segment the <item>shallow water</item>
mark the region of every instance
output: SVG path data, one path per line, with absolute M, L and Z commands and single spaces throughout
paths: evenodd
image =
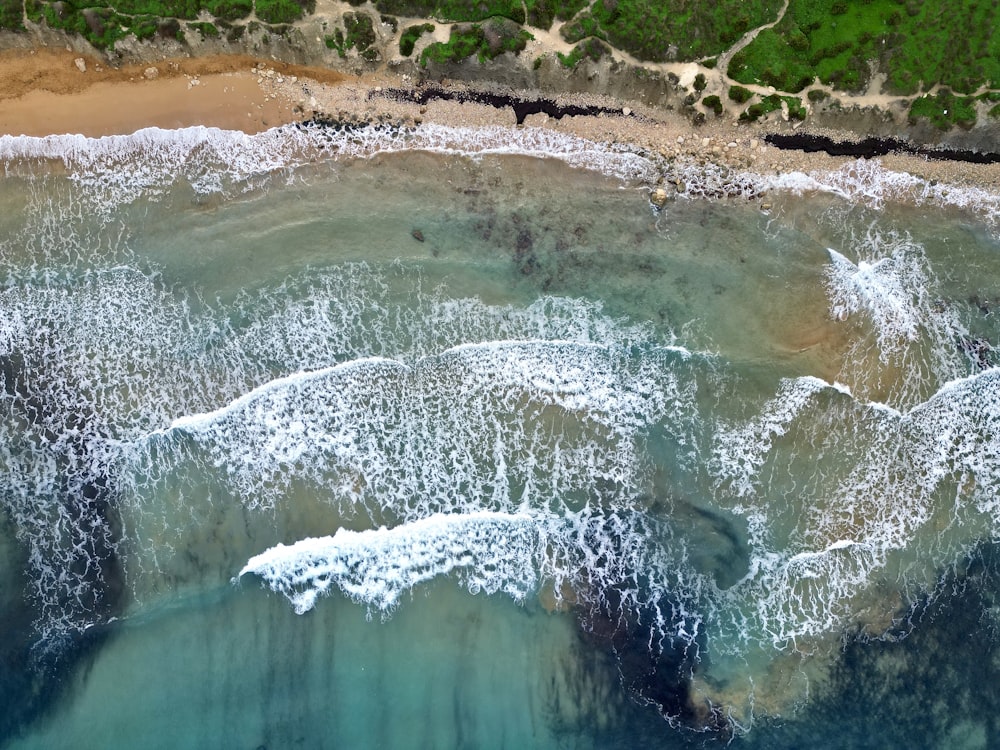
M 2 356 L 0 596 L 4 605 L 3 741 L 11 747 L 261 747 L 671 747 L 729 742 L 749 746 L 836 746 L 830 726 L 848 723 L 855 746 L 989 747 L 999 730 L 966 693 L 969 669 L 988 687 L 997 667 L 974 656 L 995 651 L 993 546 L 998 483 L 1000 250 L 988 195 L 914 184 L 866 163 L 820 179 L 686 174 L 690 192 L 654 211 L 646 187 L 662 168 L 639 155 L 535 131 L 423 129 L 415 132 L 282 130 L 251 137 L 214 131 L 146 131 L 126 139 L 0 139 L 8 177 L 0 184 L 0 352 Z M 959 613 L 972 641 L 958 640 L 945 624 Z M 769 211 L 743 196 L 768 190 Z

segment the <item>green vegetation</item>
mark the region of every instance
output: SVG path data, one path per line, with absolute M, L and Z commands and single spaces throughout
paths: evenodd
M 0 29 L 16 31 L 23 29 L 23 22 L 22 17 L 23 5 L 21 0 L 0 0 Z
M 217 19 L 221 19 L 227 21 L 233 21 L 245 18 L 250 14 L 253 9 L 253 4 L 252 0 L 208 0 L 203 7 Z
M 399 41 L 399 46 L 400 54 L 407 57 L 411 55 L 418 39 L 425 33 L 432 33 L 435 29 L 435 25 L 428 23 L 423 24 L 411 25 L 404 30 Z
M 524 49 L 528 41 L 533 38 L 531 34 L 505 19 L 491 19 L 487 23 L 457 26 L 452 28 L 448 43 L 435 43 L 426 47 L 421 54 L 421 65 L 426 66 L 428 61 L 441 64 L 460 61 L 475 55 L 481 63 L 508 52 L 518 54 Z
M 314 13 L 315 9 L 315 0 L 265 0 L 255 0 L 255 12 L 260 19 L 271 24 L 280 24 L 291 23 L 301 18 L 304 12 Z
M 521 0 L 480 0 L 474 3 L 467 0 L 374 0 L 375 7 L 382 13 L 398 16 L 424 17 L 453 22 L 478 22 L 494 16 L 505 17 L 521 25 L 526 21 L 524 7 Z
M 755 95 L 750 90 L 740 86 L 734 85 L 729 88 L 728 95 L 730 99 L 738 103 L 744 103 L 750 100 Z
M 698 73 L 695 77 L 693 84 L 695 91 L 700 92 L 704 91 L 707 85 L 706 77 L 702 73 Z
M 219 37 L 220 34 L 217 27 L 213 23 L 204 22 L 202 23 L 193 23 L 189 24 L 189 27 L 199 32 L 204 37 L 213 37 L 211 38 Z
M 605 34 L 601 30 L 595 18 L 588 13 L 582 13 L 571 22 L 564 25 L 560 30 L 560 34 L 565 41 L 574 44 L 588 37 L 594 37 L 602 39 L 606 39 Z
M 710 95 L 702 99 L 702 105 L 713 111 L 716 117 L 722 116 L 723 111 L 723 105 L 719 96 L 715 95 Z
M 841 90 L 858 91 L 869 82 L 869 61 L 875 61 L 887 75 L 887 88 L 895 94 L 913 94 L 938 82 L 966 94 L 983 85 L 1000 86 L 1000 7 L 991 0 L 863 0 L 854 3 L 843 0 L 791 0 L 786 16 L 773 29 L 762 31 L 750 45 L 733 57 L 728 75 L 744 83 L 756 82 L 794 93 L 808 85 L 813 76 Z
M 557 52 L 557 56 L 562 66 L 572 69 L 584 58 L 588 58 L 596 62 L 601 59 L 604 55 L 610 53 L 610 49 L 602 42 L 595 38 L 589 38 L 574 47 L 568 56 Z
M 348 12 L 343 15 L 344 30 L 336 29 L 333 35 L 326 36 L 324 41 L 327 47 L 336 50 L 341 58 L 346 58 L 348 50 L 356 48 L 363 59 L 370 61 L 378 60 L 378 51 L 371 46 L 377 41 L 372 17 L 366 13 L 360 12 Z
M 763 98 L 759 103 L 753 104 L 738 117 L 741 122 L 753 122 L 773 112 L 782 110 L 782 102 L 787 103 L 789 119 L 804 120 L 806 116 L 806 109 L 798 98 L 773 94 Z
M 943 89 L 935 96 L 925 96 L 914 99 L 909 114 L 909 120 L 911 124 L 915 124 L 922 119 L 927 119 L 938 128 L 945 130 L 955 125 L 965 128 L 971 128 L 976 123 L 975 100 L 971 97 L 957 97 L 951 91 Z
M 589 0 L 526 0 L 527 14 L 527 23 L 537 28 L 548 30 L 553 24 L 556 19 L 567 21 L 571 19 L 581 10 L 588 5 Z
M 592 11 L 608 39 L 614 46 L 630 53 L 639 59 L 659 62 L 674 59 L 687 60 L 716 55 L 729 47 L 747 31 L 775 19 L 782 3 L 778 0 L 722 0 L 694 2 L 687 0 L 595 0 Z

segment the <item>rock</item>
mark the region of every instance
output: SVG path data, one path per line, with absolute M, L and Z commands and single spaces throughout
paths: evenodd
M 761 204 L 761 207 L 760 205 L 762 211 L 770 211 L 772 208 L 772 204 L 766 202 Z
M 734 141 L 731 142 L 726 146 L 730 149 L 734 149 L 738 147 L 738 144 Z
M 658 208 L 663 208 L 669 198 L 667 191 L 662 187 L 657 187 L 652 193 L 650 197 L 650 202 Z
M 158 67 L 152 66 L 145 69 L 143 75 L 148 80 L 154 80 L 158 78 L 159 72 Z
M 411 233 L 412 237 L 419 242 L 424 242 L 425 240 L 423 233 L 420 229 L 413 229 Z
M 625 117 L 629 116 L 632 114 L 632 110 L 628 107 L 623 107 L 622 112 Z
M 684 193 L 686 189 L 686 185 L 682 180 L 677 180 L 675 183 L 676 189 L 678 193 Z
M 87 69 L 86 64 L 84 58 L 75 58 L 74 63 L 77 68 L 81 73 L 85 73 Z
M 710 144 L 712 139 L 708 137 L 704 137 L 701 144 L 703 148 L 707 148 Z
M 678 136 L 676 140 L 677 143 L 679 144 L 683 144 L 685 140 L 683 136 Z

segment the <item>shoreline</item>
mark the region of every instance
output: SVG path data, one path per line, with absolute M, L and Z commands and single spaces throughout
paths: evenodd
M 349 124 L 378 123 L 410 126 L 426 122 L 456 127 L 517 126 L 540 127 L 593 141 L 640 149 L 668 163 L 718 166 L 766 175 L 828 173 L 858 161 L 856 156 L 780 148 L 767 140 L 779 130 L 764 124 L 736 124 L 722 119 L 695 125 L 679 112 L 626 99 L 585 93 L 570 95 L 446 81 L 425 84 L 404 73 L 383 69 L 349 76 L 327 68 L 300 66 L 238 54 L 164 60 L 114 69 L 68 50 L 36 49 L 0 52 L 0 134 L 37 136 L 77 133 L 90 137 L 130 133 L 145 127 L 176 128 L 201 125 L 253 133 L 314 118 Z M 1000 164 L 933 159 L 922 153 L 889 152 L 876 158 L 886 170 L 907 173 L 932 183 L 981 188 L 1000 194 Z M 811 137 L 858 142 L 858 133 L 800 127 L 794 132 L 801 141 Z

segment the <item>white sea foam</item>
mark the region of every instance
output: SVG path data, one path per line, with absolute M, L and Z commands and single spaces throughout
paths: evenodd
M 886 395 L 897 406 L 908 406 L 921 402 L 939 383 L 964 373 L 969 366 L 955 344 L 968 334 L 954 310 L 942 304 L 936 295 L 937 283 L 923 249 L 909 237 L 892 232 L 884 233 L 871 226 L 865 235 L 852 239 L 852 251 L 858 259 L 856 264 L 835 249 L 828 249 L 831 260 L 826 276 L 831 318 L 844 322 L 861 315 L 874 333 L 876 352 L 882 366 L 890 365 L 906 374 Z M 869 397 L 874 389 L 872 384 L 886 388 L 873 376 L 868 341 L 862 336 L 854 339 L 840 376 L 862 397 Z
M 890 170 L 884 167 L 878 159 L 860 159 L 835 170 L 805 173 L 793 172 L 764 178 L 765 185 L 771 189 L 785 190 L 798 194 L 810 192 L 824 192 L 840 196 L 846 200 L 880 210 L 889 202 L 921 206 L 925 205 L 940 208 L 953 208 L 969 211 L 995 228 L 996 217 L 1000 215 L 1000 194 L 984 188 L 960 186 L 928 180 L 907 173 Z
M 842 388 L 815 377 L 806 376 L 800 378 L 783 380 L 776 395 L 764 405 L 759 416 L 744 426 L 737 428 L 723 426 L 719 431 L 719 438 L 713 453 L 715 472 L 720 482 L 728 486 L 737 497 L 748 497 L 758 490 L 756 484 L 760 469 L 772 448 L 774 441 L 784 435 L 793 421 L 815 394 L 828 387 L 843 393 Z
M 760 416 L 742 429 L 724 428 L 718 455 L 733 460 L 729 446 L 750 443 L 750 459 L 720 465 L 723 480 L 737 476 L 740 501 L 732 504 L 732 511 L 749 519 L 752 555 L 749 573 L 737 586 L 719 594 L 718 602 L 728 602 L 712 615 L 722 619 L 721 632 L 740 632 L 742 641 L 759 641 L 778 646 L 839 632 L 863 611 L 880 612 L 872 617 L 888 617 L 898 605 L 880 598 L 886 579 L 916 599 L 927 592 L 939 569 L 962 557 L 983 532 L 984 524 L 996 533 L 996 487 L 1000 485 L 1000 370 L 993 369 L 944 384 L 931 398 L 906 412 L 848 399 L 817 401 L 818 394 L 832 391 L 819 382 L 784 382 L 779 396 L 764 407 Z M 773 468 L 765 483 L 760 473 L 765 460 L 789 475 L 789 490 L 783 493 Z M 794 423 L 799 435 L 794 444 L 776 445 L 768 436 L 786 433 Z M 825 451 L 839 452 L 843 470 L 837 470 Z M 828 469 L 810 474 L 803 467 L 824 463 Z
M 643 432 L 653 421 L 673 414 L 679 430 L 694 431 L 690 355 L 680 347 L 653 340 L 649 328 L 615 321 L 592 302 L 548 297 L 521 308 L 421 291 L 419 278 L 405 269 L 351 265 L 303 276 L 269 291 L 242 296 L 232 316 L 202 302 L 196 314 L 184 298 L 164 288 L 156 277 L 124 266 L 100 271 L 32 271 L 13 278 L 0 293 L 0 355 L 9 359 L 3 377 L 4 436 L 0 452 L 5 488 L 3 502 L 31 556 L 31 595 L 43 614 L 39 626 L 51 638 L 89 626 L 102 585 L 99 574 L 88 580 L 66 575 L 67 569 L 96 569 L 101 550 L 75 535 L 83 529 L 72 504 L 63 501 L 91 485 L 107 485 L 119 507 L 162 539 L 172 538 L 168 511 L 146 504 L 147 496 L 185 497 L 186 490 L 159 490 L 160 484 L 184 488 L 184 469 L 216 476 L 251 508 L 278 504 L 290 483 L 311 482 L 345 507 L 360 502 L 374 513 L 414 520 L 442 511 L 486 509 L 514 513 L 524 500 L 578 506 L 590 500 L 613 503 L 644 485 L 647 468 L 638 459 Z M 86 520 L 96 540 L 117 548 L 111 529 L 97 513 Z M 183 540 L 160 545 L 144 571 L 183 551 Z M 116 553 L 128 566 L 144 545 L 129 537 Z M 402 303 L 386 303 L 383 291 L 390 276 Z M 531 340 L 491 342 L 498 335 Z M 125 568 L 131 581 L 141 570 Z M 477 342 L 454 348 L 453 341 Z
M 211 413 L 175 419 L 171 426 L 188 435 L 213 464 L 224 469 L 237 494 L 251 504 L 271 504 L 288 481 L 307 479 L 329 489 L 336 502 L 377 507 L 394 497 L 397 511 L 409 517 L 471 505 L 509 511 L 523 502 L 579 503 L 596 498 L 595 481 L 618 488 L 617 492 L 640 491 L 644 474 L 638 443 L 648 426 L 671 417 L 680 426 L 691 426 L 694 382 L 686 382 L 659 356 L 633 358 L 613 346 L 541 340 L 466 344 L 407 365 L 387 359 L 365 359 L 273 381 Z
M 299 615 L 313 608 L 317 599 L 335 585 L 346 595 L 369 607 L 386 612 L 396 607 L 402 595 L 434 577 L 458 571 L 461 584 L 474 593 L 505 593 L 519 600 L 535 588 L 539 542 L 545 535 L 539 527 L 543 520 L 530 514 L 482 512 L 457 515 L 437 514 L 389 529 L 385 527 L 357 532 L 340 528 L 332 537 L 304 539 L 289 546 L 279 544 L 250 559 L 238 575 L 254 574 L 290 600 Z
M 623 180 L 648 179 L 652 174 L 652 162 L 626 148 L 600 144 L 541 128 L 508 128 L 504 127 L 460 128 L 428 124 L 409 129 L 376 126 L 342 129 L 288 125 L 253 134 L 198 126 L 173 130 L 146 128 L 132 134 L 89 138 L 80 135 L 26 136 L 0 136 L 0 162 L 11 168 L 23 161 L 54 160 L 63 163 L 73 181 L 85 188 L 89 199 L 106 208 L 130 202 L 144 195 L 156 196 L 183 178 L 199 193 L 239 191 L 253 184 L 256 178 L 307 164 L 346 158 L 366 158 L 379 154 L 416 150 L 474 158 L 490 155 L 519 155 L 556 159 L 578 168 L 597 171 Z

